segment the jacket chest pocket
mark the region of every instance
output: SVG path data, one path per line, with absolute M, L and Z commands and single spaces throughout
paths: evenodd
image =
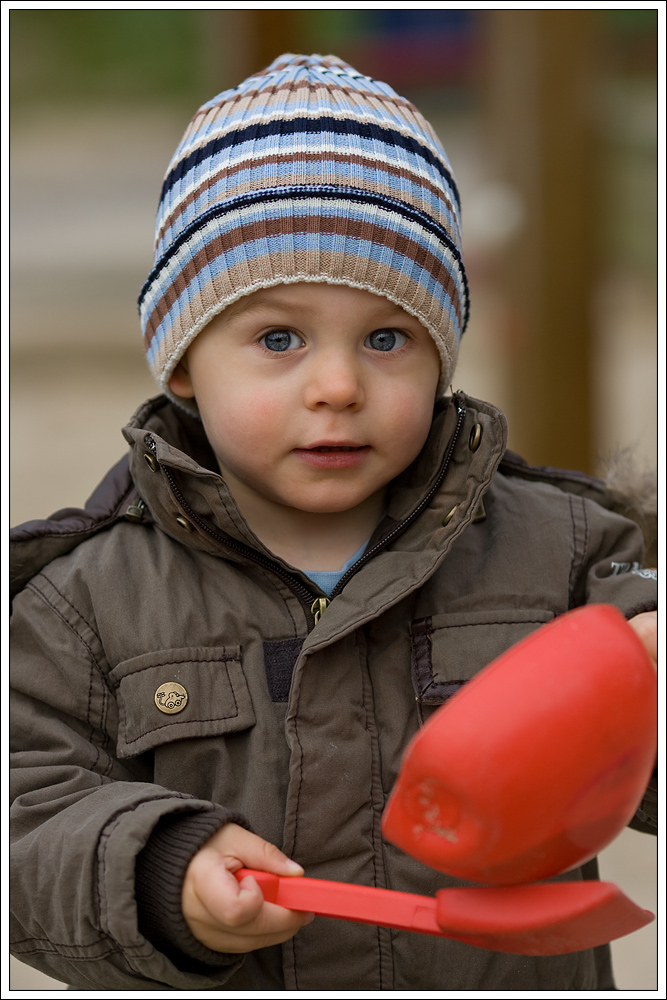
M 411 624 L 411 667 L 413 684 L 417 700 L 421 705 L 439 706 L 454 694 L 463 684 L 510 647 L 553 618 L 553 612 L 537 609 L 513 609 L 436 615 L 416 620 Z
M 255 725 L 255 715 L 246 680 L 241 665 L 241 652 L 238 646 L 195 647 L 146 653 L 122 662 L 115 667 L 109 676 L 116 686 L 119 711 L 119 727 L 117 753 L 120 758 L 132 757 L 169 742 L 189 738 L 216 736 L 243 730 Z

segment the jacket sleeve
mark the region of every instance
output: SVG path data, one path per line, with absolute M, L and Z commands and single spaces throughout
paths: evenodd
M 107 685 L 103 649 L 92 627 L 62 594 L 57 600 L 37 576 L 15 600 L 12 621 L 11 831 L 12 847 L 11 926 L 12 952 L 21 960 L 80 989 L 209 989 L 222 986 L 242 963 L 242 957 L 219 955 L 197 951 L 197 941 L 184 939 L 183 953 L 168 947 L 169 933 L 154 932 L 153 940 L 166 941 L 162 951 L 140 931 L 156 924 L 149 912 L 138 916 L 135 891 L 136 857 L 145 850 L 143 872 L 144 897 L 152 879 L 161 882 L 171 900 L 180 898 L 180 882 L 190 857 L 211 834 L 228 820 L 244 821 L 216 804 L 172 791 L 153 783 L 146 756 L 122 763 L 113 753 L 117 706 Z M 172 841 L 162 839 L 165 826 L 172 826 Z M 155 864 L 162 847 L 163 869 Z
M 572 506 L 572 519 L 576 553 L 573 568 L 573 605 L 593 603 L 609 603 L 617 606 L 629 620 L 637 614 L 657 609 L 657 570 L 643 565 L 643 539 L 640 530 L 635 523 L 605 509 L 593 501 L 576 498 Z M 653 775 L 640 806 L 629 825 L 642 832 L 657 833 L 657 769 Z

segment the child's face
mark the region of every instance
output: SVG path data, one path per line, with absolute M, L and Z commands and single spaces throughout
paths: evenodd
M 196 338 L 170 380 L 170 389 L 177 395 L 196 398 L 206 433 L 222 472 L 242 511 L 245 502 L 272 506 L 277 504 L 310 512 L 329 513 L 350 510 L 372 497 L 382 495 L 387 484 L 410 464 L 422 448 L 430 428 L 439 373 L 439 356 L 432 338 L 418 320 L 382 297 L 351 287 L 299 282 L 263 289 L 240 300 L 215 318 Z

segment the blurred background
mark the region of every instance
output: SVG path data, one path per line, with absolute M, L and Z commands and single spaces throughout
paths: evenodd
M 657 9 L 449 10 L 362 9 L 300 10 L 120 9 L 10 10 L 11 154 L 10 520 L 13 524 L 82 503 L 125 447 L 119 430 L 142 400 L 155 392 L 142 352 L 135 298 L 152 265 L 152 233 L 162 176 L 191 115 L 202 102 L 245 78 L 285 51 L 335 53 L 366 74 L 386 81 L 414 102 L 435 127 L 452 162 L 462 196 L 464 257 L 471 287 L 471 317 L 453 387 L 500 405 L 509 416 L 510 447 L 534 462 L 601 472 L 608 457 L 626 449 L 640 469 L 654 465 L 657 442 L 656 301 Z M 616 881 L 638 904 L 655 909 L 655 849 L 651 839 L 627 830 L 602 857 L 603 877 Z M 613 945 L 618 987 L 627 990 L 656 989 L 655 931 L 650 927 Z M 58 989 L 53 981 L 15 963 L 12 989 Z

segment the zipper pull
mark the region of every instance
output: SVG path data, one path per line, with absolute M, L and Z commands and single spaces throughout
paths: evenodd
M 136 503 L 129 505 L 124 515 L 125 519 L 134 522 L 138 522 L 142 521 L 146 507 L 145 503 L 142 499 L 138 499 Z
M 330 604 L 329 598 L 321 597 L 315 599 L 310 609 L 316 625 L 318 623 L 323 613 Z

